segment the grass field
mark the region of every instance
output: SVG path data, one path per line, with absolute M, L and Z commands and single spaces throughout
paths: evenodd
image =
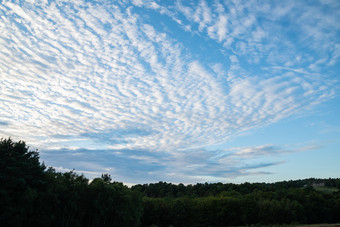
M 338 192 L 339 190 L 339 189 L 331 187 L 318 186 L 314 186 L 314 189 L 321 192 L 328 193 Z
M 338 224 L 319 224 L 305 225 L 299 225 L 295 227 L 340 227 L 340 226 L 339 222 Z
M 340 223 L 336 223 L 338 224 L 299 224 L 293 225 L 295 224 L 285 225 L 271 225 L 261 226 L 264 227 L 340 227 Z M 250 225 L 255 227 L 260 226 L 262 225 Z
M 329 224 L 326 223 L 322 224 L 291 224 L 275 225 L 261 225 L 259 224 L 247 226 L 239 226 L 242 227 L 340 227 L 340 223 L 333 224 Z

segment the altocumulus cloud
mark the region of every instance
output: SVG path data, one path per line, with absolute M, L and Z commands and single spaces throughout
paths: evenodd
M 272 123 L 325 101 L 335 95 L 334 83 L 339 83 L 330 76 L 340 56 L 340 45 L 336 37 L 339 32 L 339 2 L 334 2 L 306 4 L 302 2 L 265 2 L 260 6 L 254 1 L 240 2 L 202 1 L 175 1 L 167 4 L 157 1 L 98 1 L 24 1 L 3 1 L 0 7 L 0 134 L 22 139 L 41 149 L 43 158 L 60 169 L 75 168 L 88 173 L 110 172 L 125 182 L 139 182 L 159 179 L 165 175 L 167 180 L 187 182 L 211 179 L 223 179 L 228 176 L 262 173 L 258 168 L 278 164 L 278 162 L 250 164 L 242 161 L 241 156 L 249 158 L 268 154 L 281 149 L 272 147 L 257 147 L 246 151 L 238 149 L 229 150 L 229 155 L 222 155 L 217 151 L 208 151 L 206 147 L 224 142 L 237 134 Z

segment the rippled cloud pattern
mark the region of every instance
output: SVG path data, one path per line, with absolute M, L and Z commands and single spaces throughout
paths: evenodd
M 0 11 L 0 135 L 22 139 L 39 148 L 44 159 L 61 169 L 78 168 L 90 174 L 109 172 L 127 182 L 150 181 L 163 175 L 168 180 L 186 182 L 261 172 L 259 168 L 279 164 L 266 162 L 246 163 L 241 157 L 253 158 L 258 156 L 286 152 L 283 148 L 268 145 L 261 147 L 226 149 L 222 151 L 208 151 L 206 147 L 227 142 L 229 138 L 252 129 L 262 127 L 310 108 L 334 97 L 338 93 L 334 84 L 338 84 L 336 69 L 339 59 L 340 6 L 338 1 L 321 2 L 295 1 L 278 2 L 266 1 L 259 6 L 256 1 L 201 1 L 86 1 L 1 1 Z

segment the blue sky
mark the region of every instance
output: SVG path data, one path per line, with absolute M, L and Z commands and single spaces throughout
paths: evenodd
M 217 182 L 270 182 L 311 177 L 339 177 L 340 169 L 340 76 L 340 1 L 224 1 L 220 0 L 180 1 L 140 1 L 33 1 L 0 1 L 0 137 L 26 141 L 32 149 L 39 148 L 41 160 L 60 171 L 74 170 L 92 178 L 108 172 L 114 180 L 130 184 L 163 181 L 176 183 Z

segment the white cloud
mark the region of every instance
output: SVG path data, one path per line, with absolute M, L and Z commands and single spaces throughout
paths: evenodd
M 55 3 L 41 3 L 40 8 L 29 2 L 21 5 L 7 2 L 1 6 L 0 31 L 0 134 L 24 140 L 39 147 L 47 147 L 75 149 L 88 146 L 112 149 L 141 149 L 156 152 L 166 152 L 173 155 L 172 167 L 179 159 L 194 158 L 192 154 L 182 157 L 177 154 L 191 149 L 194 154 L 199 149 L 224 142 L 233 136 L 250 129 L 260 127 L 291 115 L 331 97 L 334 93 L 330 79 L 319 73 L 326 64 L 335 65 L 339 56 L 339 45 L 324 44 L 320 55 L 313 56 L 317 44 L 334 38 L 335 32 L 326 35 L 321 26 L 326 25 L 326 30 L 339 29 L 333 18 L 316 17 L 321 21 L 315 30 L 307 26 L 303 27 L 304 34 L 308 35 L 307 51 L 298 49 L 297 44 L 304 40 L 294 43 L 275 23 L 296 8 L 288 7 L 278 13 L 277 19 L 268 20 L 271 9 L 280 10 L 274 6 L 254 7 L 254 1 L 245 5 L 236 1 L 227 6 L 217 1 L 213 5 L 203 0 L 198 3 L 187 4 L 183 1 L 166 7 L 162 3 L 134 1 L 134 6 L 124 3 L 117 4 L 106 2 L 98 4 L 80 1 L 76 3 L 61 2 Z M 158 28 L 162 23 L 148 21 L 135 7 L 144 7 L 172 20 L 182 29 L 188 26 L 203 39 L 213 40 L 224 58 L 216 59 L 209 51 L 204 54 L 214 59 L 207 63 L 194 52 L 201 46 L 187 47 L 177 35 Z M 293 14 L 293 18 L 298 17 L 298 27 L 303 25 L 307 16 L 315 12 L 307 7 L 307 13 L 300 17 Z M 155 160 L 133 154 L 129 157 L 142 161 L 150 162 Z M 266 23 L 259 25 L 259 12 L 263 13 Z M 205 164 L 200 159 L 191 169 Z M 331 48 L 330 56 L 326 56 L 324 48 Z M 270 28 L 278 33 L 272 35 Z

